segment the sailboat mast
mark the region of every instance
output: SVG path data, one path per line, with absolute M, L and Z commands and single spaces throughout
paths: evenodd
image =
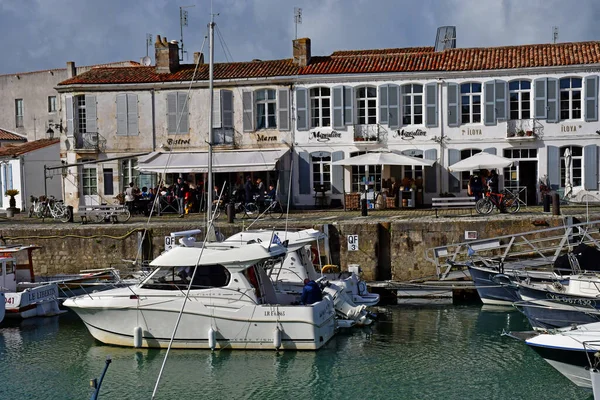
M 211 20 L 209 26 L 209 104 L 210 110 L 208 118 L 208 162 L 207 185 L 205 189 L 207 193 L 206 214 L 207 218 L 207 231 L 210 224 L 211 216 L 213 180 L 212 173 L 212 155 L 213 133 L 213 100 L 214 96 L 213 89 L 213 75 L 214 53 L 214 14 L 211 13 Z

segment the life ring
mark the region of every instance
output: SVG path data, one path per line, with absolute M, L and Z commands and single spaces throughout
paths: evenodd
M 313 247 L 311 247 L 312 261 L 312 262 L 314 265 L 318 265 L 319 263 L 319 255 L 317 250 Z
M 339 272 L 340 269 L 338 265 L 326 264 L 328 265 L 324 265 L 321 271 L 323 273 L 328 273 Z

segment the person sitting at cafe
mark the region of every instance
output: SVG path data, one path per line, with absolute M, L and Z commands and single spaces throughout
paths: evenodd
M 141 197 L 143 199 L 145 199 L 149 198 L 148 188 L 145 185 L 143 188 L 142 186 Z
M 275 200 L 276 198 L 276 190 L 274 185 L 272 184 L 270 184 L 269 187 L 269 189 L 267 193 L 267 197 L 272 200 Z

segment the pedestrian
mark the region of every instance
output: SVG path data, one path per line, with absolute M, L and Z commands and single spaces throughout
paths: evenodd
M 253 187 L 252 181 L 250 176 L 247 176 L 246 182 L 244 186 L 245 194 L 245 202 L 247 203 L 251 203 L 253 199 L 252 197 Z
M 187 186 L 183 181 L 181 177 L 177 177 L 177 182 L 174 186 L 174 192 L 178 205 L 178 209 L 179 217 L 182 218 L 184 217 L 185 207 L 185 194 L 188 190 L 187 191 Z
M 265 184 L 263 183 L 261 178 L 257 178 L 256 184 L 257 188 L 257 201 L 258 205 L 261 210 L 264 208 L 264 199 L 266 192 Z
M 130 182 L 128 187 L 126 188 L 125 193 L 125 202 L 126 206 L 130 213 L 133 212 L 134 203 L 135 199 L 135 192 L 134 183 Z

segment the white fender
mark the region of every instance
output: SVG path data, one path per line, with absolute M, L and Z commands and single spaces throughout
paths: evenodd
M 273 332 L 273 343 L 276 350 L 278 350 L 281 346 L 282 339 L 281 338 L 281 331 L 279 328 L 275 328 Z
M 216 331 L 212 329 L 212 326 L 208 331 L 208 343 L 209 347 L 211 350 L 215 350 L 216 348 Z
M 143 331 L 141 327 L 139 326 L 138 326 L 134 328 L 133 337 L 133 347 L 136 348 L 141 348 L 142 346 L 142 335 Z

